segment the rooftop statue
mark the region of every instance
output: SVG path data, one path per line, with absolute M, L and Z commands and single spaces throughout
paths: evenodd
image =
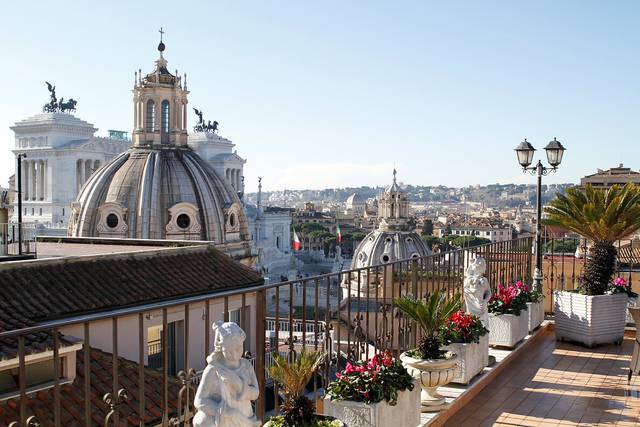
M 198 121 L 194 128 L 194 132 L 213 132 L 213 133 L 217 132 L 219 123 L 216 121 L 211 122 L 210 119 L 207 124 L 203 118 L 203 111 L 194 108 L 193 110 L 198 117 Z
M 492 294 L 488 280 L 484 276 L 486 269 L 486 260 L 482 257 L 476 257 L 471 260 L 466 270 L 463 285 L 464 298 L 466 310 L 469 313 L 478 316 L 485 326 L 487 326 L 488 318 L 488 302 Z
M 243 343 L 246 337 L 245 333 L 236 323 L 218 321 L 213 323 L 212 327 L 215 333 L 214 343 L 215 347 L 214 352 L 207 357 L 207 365 L 204 371 L 194 399 L 194 406 L 198 410 L 193 420 L 193 427 L 259 427 L 261 424 L 254 415 L 251 401 L 257 399 L 259 395 L 258 384 L 254 369 L 249 360 L 242 358 L 243 348 Z
M 73 98 L 70 98 L 68 102 L 64 102 L 64 98 L 57 99 L 56 95 L 55 86 L 48 82 L 44 82 L 47 84 L 48 90 L 50 94 L 50 102 L 43 106 L 43 112 L 75 112 L 76 108 L 75 107 L 77 103 Z

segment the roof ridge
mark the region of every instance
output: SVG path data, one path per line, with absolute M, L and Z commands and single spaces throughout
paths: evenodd
M 158 248 L 146 250 L 142 249 L 134 252 L 116 252 L 104 254 L 79 255 L 71 256 L 15 261 L 0 263 L 0 272 L 10 270 L 29 268 L 34 268 L 53 265 L 82 263 L 86 262 L 99 261 L 105 259 L 109 260 L 124 259 L 142 259 L 157 256 L 166 256 L 205 252 L 210 249 L 215 252 L 221 252 L 212 245 L 202 244 L 203 245 L 186 246 L 163 248 Z

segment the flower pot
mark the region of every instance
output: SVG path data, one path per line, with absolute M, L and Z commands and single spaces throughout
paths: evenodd
M 392 406 L 385 401 L 369 404 L 359 402 L 344 400 L 332 400 L 328 397 L 324 397 L 324 413 L 337 419 L 343 422 L 348 426 L 383 426 L 406 427 L 415 427 L 420 424 L 420 388 L 415 380 L 413 391 L 405 390 L 398 393 L 397 405 Z
M 489 333 L 480 337 L 479 343 L 453 343 L 448 345 L 444 348 L 458 355 L 458 362 L 456 368 L 454 377 L 451 382 L 461 384 L 467 384 L 489 364 Z
M 408 356 L 406 352 L 401 354 L 400 359 L 409 372 L 420 384 L 422 389 L 421 394 L 421 408 L 422 412 L 427 412 L 438 411 L 447 407 L 445 398 L 437 392 L 437 388 L 447 384 L 452 381 L 455 375 L 458 356 L 448 351 L 446 359 L 418 359 Z
M 630 307 L 637 307 L 638 305 L 638 297 L 629 297 L 628 300 L 627 306 Z M 636 324 L 635 323 L 629 311 L 630 310 L 627 310 L 626 317 L 626 323 L 632 325 Z
M 542 299 L 538 302 L 527 302 L 528 322 L 528 332 L 532 332 L 534 330 L 539 327 L 544 320 L 544 300 Z
M 579 342 L 591 347 L 596 344 L 611 343 L 622 343 L 626 319 L 628 298 L 627 294 L 621 293 L 606 295 L 590 296 L 572 292 L 560 291 L 554 291 L 555 307 L 555 332 L 558 340 L 569 340 Z
M 519 342 L 525 338 L 528 332 L 528 310 L 523 310 L 518 317 L 512 314 L 497 314 L 489 313 L 488 321 L 489 337 L 489 345 L 513 348 Z

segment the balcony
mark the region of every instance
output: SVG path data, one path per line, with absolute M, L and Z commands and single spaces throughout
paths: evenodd
M 472 256 L 481 255 L 487 260 L 487 276 L 492 286 L 518 279 L 530 282 L 532 270 L 532 238 L 522 238 L 360 269 L 350 270 L 292 281 L 169 300 L 143 305 L 90 313 L 0 332 L 0 343 L 15 343 L 15 353 L 3 356 L 15 361 L 16 371 L 24 374 L 30 363 L 30 345 L 37 336 L 51 355 L 54 375 L 50 387 L 34 392 L 28 388 L 23 375 L 19 375 L 15 397 L 0 402 L 0 424 L 15 422 L 25 426 L 29 417 L 36 416 L 42 426 L 89 425 L 166 425 L 187 424 L 194 414 L 193 398 L 206 358 L 213 350 L 211 323 L 216 320 L 234 320 L 246 331 L 245 356 L 252 360 L 261 389 L 260 397 L 255 403 L 256 412 L 263 420 L 277 412 L 280 393 L 267 374 L 274 351 L 286 356 L 295 355 L 303 348 L 322 349 L 330 355 L 330 360 L 308 387 L 309 394 L 321 398 L 324 388 L 348 360 L 370 358 L 375 352 L 389 350 L 396 355 L 415 344 L 418 333 L 409 322 L 398 317 L 392 306 L 392 299 L 409 293 L 421 297 L 440 288 L 450 295 L 461 292 L 465 264 Z M 605 383 L 612 382 L 605 392 L 618 396 L 635 392 L 620 380 L 630 347 L 630 341 L 612 350 L 608 346 L 578 357 L 573 346 L 555 343 L 552 326 L 547 326 L 521 347 L 527 351 L 498 354 L 498 362 L 478 382 L 483 388 L 451 388 L 445 391 L 450 401 L 459 402 L 436 417 L 425 417 L 423 422 L 437 425 L 506 420 L 528 419 L 529 415 L 515 409 L 502 385 L 519 397 L 551 394 L 578 395 L 587 388 L 579 383 L 589 375 L 603 375 L 597 386 L 587 391 L 597 397 Z M 545 293 L 557 287 L 559 270 L 555 256 L 545 259 Z M 176 325 L 173 333 L 181 344 L 174 347 L 165 339 L 151 339 L 150 327 L 168 331 L 171 324 Z M 75 353 L 75 375 L 64 369 L 61 356 L 71 345 L 82 346 Z M 567 255 L 558 258 L 563 265 L 574 264 L 578 275 L 580 260 Z M 465 406 L 484 409 L 468 420 L 462 416 L 469 413 Z M 540 424 L 553 408 L 546 415 L 530 407 Z M 562 269 L 563 285 L 568 286 L 567 269 Z M 580 362 L 579 372 L 572 370 L 572 361 Z M 626 268 L 633 270 L 640 265 L 632 260 Z M 568 372 L 585 374 L 565 380 Z M 183 362 L 172 365 L 170 353 Z M 597 369 L 604 356 L 608 365 Z M 634 401 L 620 408 L 619 415 Z M 567 397 L 561 405 L 570 405 Z

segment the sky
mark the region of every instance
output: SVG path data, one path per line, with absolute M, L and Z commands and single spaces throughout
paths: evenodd
M 567 148 L 560 170 L 544 179 L 546 183 L 578 182 L 581 176 L 621 164 L 640 170 L 640 51 L 640 1 L 415 1 L 152 1 L 2 2 L 0 9 L 0 129 L 0 184 L 5 185 L 14 168 L 12 123 L 40 112 L 49 95 L 44 81 L 54 82 L 59 97 L 78 99 L 77 116 L 99 127 L 98 135 L 106 135 L 106 129 L 132 130 L 132 89 L 135 69 L 151 72 L 158 53 L 159 29 L 162 25 L 169 69 L 188 73 L 189 106 L 203 110 L 206 118 L 220 122 L 220 135 L 232 140 L 241 156 L 247 159 L 245 170 L 246 191 L 256 191 L 258 176 L 262 176 L 264 190 L 319 188 L 388 184 L 395 165 L 399 180 L 410 184 L 460 186 L 497 183 L 534 183 L 534 177 L 521 173 L 513 149 L 525 136 L 538 150 L 536 158 L 544 157 L 543 147 L 556 136 Z

